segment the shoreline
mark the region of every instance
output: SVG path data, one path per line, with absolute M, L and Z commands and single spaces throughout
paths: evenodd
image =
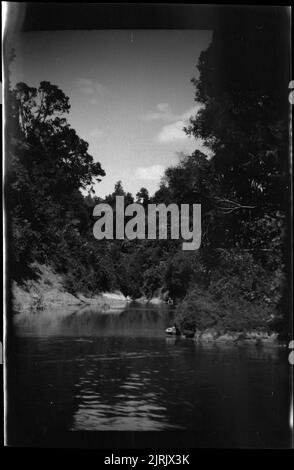
M 19 285 L 16 281 L 12 281 L 12 298 L 13 312 L 17 314 L 30 311 L 35 312 L 51 309 L 56 309 L 60 308 L 69 312 L 78 308 L 89 307 L 99 308 L 103 311 L 107 311 L 113 309 L 120 309 L 124 308 L 132 302 L 145 305 L 146 304 L 157 305 L 168 304 L 164 300 L 159 297 L 148 298 L 144 296 L 137 299 L 132 299 L 123 295 L 121 291 L 107 292 L 103 292 L 89 296 L 85 293 L 77 292 L 72 293 L 68 291 L 63 275 L 55 272 L 50 266 L 33 263 L 32 268 L 37 278 L 28 280 Z
M 197 331 L 192 339 L 196 342 L 201 343 L 207 343 L 211 342 L 218 343 L 228 343 L 265 345 L 263 344 L 272 345 L 277 345 L 282 344 L 278 337 L 278 333 L 271 331 L 260 331 L 256 330 L 246 331 L 231 331 L 229 330 L 225 332 L 212 331 L 208 330 L 204 330 L 202 331 Z
M 63 275 L 55 272 L 51 267 L 34 263 L 33 268 L 37 278 L 24 281 L 21 285 L 14 281 L 12 283 L 12 302 L 13 312 L 17 314 L 25 312 L 39 312 L 51 309 L 62 309 L 65 313 L 80 308 L 93 306 L 94 307 L 106 311 L 112 308 L 121 308 L 127 306 L 130 300 L 124 296 L 121 292 L 106 293 L 101 293 L 88 297 L 80 292 L 70 293 L 66 288 Z
M 50 267 L 42 265 L 36 264 L 33 266 L 38 277 L 34 280 L 27 280 L 21 285 L 14 281 L 12 286 L 13 312 L 15 314 L 38 313 L 47 312 L 51 310 L 56 314 L 63 316 L 69 315 L 79 310 L 81 314 L 85 310 L 91 308 L 99 309 L 100 312 L 106 312 L 120 311 L 126 308 L 131 303 L 141 305 L 169 305 L 163 299 L 156 297 L 150 299 L 143 297 L 134 300 L 124 296 L 120 291 L 112 292 L 105 292 L 89 297 L 81 293 L 77 293 L 73 294 L 68 292 L 65 287 L 62 275 L 54 272 Z M 225 330 L 218 330 L 214 328 L 208 328 L 203 330 L 197 330 L 196 332 L 185 330 L 180 331 L 181 335 L 167 334 L 164 329 L 162 333 L 171 339 L 181 338 L 190 339 L 199 343 L 218 343 L 257 344 L 280 345 L 281 341 L 276 332 L 269 330 L 235 331 Z

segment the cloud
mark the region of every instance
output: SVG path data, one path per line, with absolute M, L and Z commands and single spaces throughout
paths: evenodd
M 202 105 L 199 103 L 182 113 L 173 113 L 171 108 L 168 103 L 160 103 L 156 105 L 156 110 L 151 112 L 146 113 L 142 118 L 143 120 L 150 121 L 161 121 L 159 120 L 170 122 L 174 122 L 182 120 L 188 121 L 191 116 L 196 114 L 201 109 Z
M 171 143 L 181 141 L 187 141 L 188 137 L 184 131 L 183 129 L 186 123 L 182 120 L 180 120 L 171 124 L 165 125 L 162 127 L 157 137 L 157 140 L 161 143 Z
M 156 111 L 146 113 L 142 118 L 147 121 L 158 120 L 166 120 L 168 121 L 174 119 L 174 115 L 173 115 L 169 104 L 167 103 L 159 103 L 156 107 Z
M 194 117 L 203 107 L 203 105 L 199 103 L 196 104 L 196 105 L 190 108 L 186 111 L 181 114 L 180 118 L 185 121 L 186 124 L 189 120 L 192 115 Z
M 191 116 L 196 115 L 200 108 L 195 107 L 188 110 L 181 115 L 181 119 L 178 120 L 169 124 L 165 124 L 160 130 L 157 136 L 157 141 L 162 144 L 176 144 L 174 143 L 184 144 L 185 151 L 191 152 L 197 150 L 198 150 L 210 157 L 212 156 L 212 152 L 209 148 L 204 145 L 203 139 L 199 138 L 195 139 L 194 137 L 190 136 L 185 133 L 184 129 L 187 125 Z
M 183 129 L 188 124 L 190 116 L 195 116 L 202 107 L 203 106 L 199 103 L 181 113 L 173 113 L 171 107 L 168 103 L 160 103 L 156 105 L 156 110 L 152 112 L 149 112 L 143 116 L 143 120 L 148 121 L 165 121 L 165 124 L 161 128 L 156 138 L 157 141 L 164 144 L 170 143 L 181 142 L 187 142 L 191 143 L 193 141 L 186 134 Z
M 183 129 L 187 122 L 183 121 L 177 121 L 177 122 L 163 126 L 157 137 L 158 141 L 163 144 L 167 144 L 180 143 L 185 144 L 185 151 L 193 151 L 198 150 L 210 157 L 212 156 L 211 150 L 205 146 L 203 140 L 199 138 L 195 139 L 189 136 L 185 133 Z
M 97 99 L 98 98 L 104 97 L 110 95 L 110 90 L 106 86 L 99 82 L 94 80 L 82 78 L 78 78 L 80 79 L 77 79 L 77 84 L 80 92 L 92 96 L 91 102 L 92 104 L 96 104 L 98 102 Z
M 139 179 L 150 181 L 158 180 L 158 182 L 163 175 L 165 168 L 163 165 L 153 165 L 153 166 L 137 168 L 135 172 L 135 177 Z
M 188 109 L 181 114 L 177 115 L 170 115 L 170 123 L 163 125 L 159 132 L 157 136 L 157 141 L 164 144 L 171 143 L 181 142 L 185 142 L 191 144 L 193 140 L 185 133 L 184 128 L 188 125 L 190 117 L 196 115 L 203 106 L 199 102 L 196 105 Z

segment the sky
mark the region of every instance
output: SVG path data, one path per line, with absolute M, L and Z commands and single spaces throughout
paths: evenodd
M 67 119 L 80 137 L 89 142 L 89 151 L 95 161 L 99 161 L 106 174 L 102 181 L 94 186 L 96 195 L 102 197 L 112 192 L 116 181 L 121 180 L 125 190 L 135 194 L 142 187 L 146 187 L 152 195 L 158 187 L 165 168 L 177 162 L 181 153 L 188 154 L 197 149 L 205 150 L 201 141 L 187 136 L 182 129 L 190 117 L 199 110 L 199 104 L 194 101 L 195 90 L 190 79 L 198 74 L 196 67 L 200 53 L 207 48 L 212 36 L 212 31 L 184 30 L 101 30 L 97 31 L 43 31 L 21 33 L 15 37 L 13 45 L 16 55 L 10 71 L 12 86 L 21 80 L 31 86 L 38 86 L 41 80 L 46 80 L 60 87 L 70 99 L 71 108 Z

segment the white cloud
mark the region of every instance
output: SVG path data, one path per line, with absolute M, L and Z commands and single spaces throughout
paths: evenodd
M 185 121 L 188 121 L 191 116 L 195 117 L 194 116 L 199 112 L 199 110 L 203 108 L 203 107 L 204 106 L 199 103 L 196 104 L 196 105 L 188 109 L 188 110 L 181 114 L 180 118 Z
M 191 116 L 196 114 L 201 109 L 202 105 L 199 103 L 192 107 L 182 113 L 173 113 L 171 108 L 168 103 L 160 103 L 156 105 L 156 110 L 151 112 L 146 113 L 141 119 L 148 121 L 156 120 L 160 120 L 170 122 L 175 122 L 181 120 L 188 121 Z
M 164 125 L 161 129 L 157 137 L 158 141 L 161 143 L 171 143 L 181 141 L 187 141 L 188 137 L 184 131 L 183 129 L 186 123 L 182 120 L 180 120 L 170 124 Z
M 157 109 L 162 112 L 170 111 L 170 107 L 168 103 L 160 103 L 157 105 Z
M 97 103 L 97 97 L 99 98 L 107 96 L 110 94 L 110 91 L 106 86 L 99 82 L 94 80 L 82 78 L 78 78 L 80 79 L 77 79 L 77 84 L 81 93 L 87 94 L 93 96 L 91 100 L 92 105 Z
M 192 137 L 187 135 L 183 129 L 187 124 L 189 120 L 180 120 L 173 123 L 164 125 L 161 129 L 157 137 L 158 142 L 164 144 L 173 144 L 175 143 L 184 144 L 184 150 L 190 152 L 198 150 L 210 157 L 212 156 L 211 150 L 205 146 L 203 140 L 199 138 L 195 139 Z
M 194 106 L 181 113 L 173 113 L 169 104 L 167 103 L 160 103 L 156 105 L 156 110 L 148 113 L 143 116 L 143 119 L 147 121 L 164 121 L 166 122 L 161 128 L 157 136 L 156 140 L 161 143 L 165 144 L 170 143 L 181 142 L 185 142 L 191 144 L 192 139 L 187 136 L 183 129 L 185 127 L 188 125 L 190 116 L 195 116 L 202 107 L 200 103 L 195 104 Z
M 156 107 L 156 111 L 146 113 L 143 117 L 143 120 L 149 121 L 156 120 L 166 120 L 168 121 L 174 119 L 174 115 L 173 115 L 169 104 L 167 103 L 159 103 Z
M 196 116 L 199 111 L 203 106 L 199 102 L 196 105 L 190 108 L 181 114 L 177 116 L 173 116 L 173 119 L 170 119 L 171 123 L 169 124 L 165 124 L 160 130 L 157 136 L 157 140 L 161 143 L 166 144 L 179 142 L 184 143 L 189 143 L 189 147 L 194 140 L 185 133 L 184 129 L 188 124 L 191 116 Z M 199 140 L 199 145 L 202 145 Z
M 159 181 L 160 179 L 163 175 L 165 168 L 163 165 L 153 165 L 153 166 L 137 168 L 135 172 L 135 177 L 139 179 L 150 181 L 155 181 L 153 180 Z

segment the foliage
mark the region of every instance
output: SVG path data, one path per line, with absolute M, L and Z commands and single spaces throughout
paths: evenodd
M 284 54 L 274 54 L 270 45 L 274 39 L 276 46 L 275 51 L 283 50 L 286 38 L 280 27 L 283 18 L 273 8 L 253 16 L 245 12 L 241 15 L 235 10 L 220 21 L 214 32 L 212 41 L 207 50 L 201 53 L 198 64 L 199 76 L 192 79 L 195 89 L 195 100 L 202 105 L 196 116 L 191 117 L 186 133 L 203 140 L 213 156 L 207 160 L 205 176 L 200 177 L 209 189 L 201 188 L 199 199 L 204 206 L 204 217 L 202 223 L 202 245 L 201 252 L 207 282 L 205 291 L 194 284 L 179 307 L 179 322 L 191 322 L 195 327 L 208 326 L 213 322 L 229 325 L 232 329 L 274 324 L 276 319 L 284 318 L 284 325 L 288 324 L 289 302 L 285 301 L 285 281 L 288 267 L 286 258 L 287 222 L 289 196 L 288 157 L 288 105 L 286 93 L 289 69 Z M 206 310 L 214 312 L 215 301 L 219 307 L 219 314 L 215 317 Z
M 166 291 L 177 304 L 177 323 L 186 330 L 209 328 L 245 330 L 264 327 L 289 328 L 289 306 L 286 279 L 290 269 L 287 254 L 289 236 L 287 224 L 289 201 L 288 152 L 288 66 L 283 55 L 273 51 L 271 45 L 275 40 L 277 52 L 284 50 L 288 35 L 281 30 L 282 21 L 276 9 L 258 11 L 256 15 L 233 9 L 233 13 L 224 16 L 214 30 L 212 41 L 207 50 L 201 53 L 198 64 L 198 74 L 192 81 L 195 88 L 195 101 L 201 105 L 196 116 L 192 116 L 186 132 L 197 139 L 201 137 L 209 151 L 209 156 L 197 150 L 190 155 L 181 156 L 177 164 L 167 168 L 157 191 L 151 196 L 146 188 L 141 188 L 135 196 L 124 190 L 121 180 L 117 182 L 112 193 L 102 199 L 93 195 L 92 185 L 106 173 L 88 152 L 88 145 L 70 126 L 65 117 L 70 108 L 69 98 L 56 86 L 44 81 L 36 89 L 20 82 L 10 92 L 9 109 L 7 173 L 5 192 L 8 213 L 11 244 L 10 258 L 13 278 L 20 278 L 33 261 L 51 264 L 65 276 L 69 292 L 97 293 L 104 290 L 119 290 L 135 299 L 144 295 L 149 299 L 158 291 Z M 201 204 L 202 220 L 201 248 L 196 252 L 182 252 L 180 240 L 95 240 L 93 236 L 93 207 L 100 202 L 109 203 L 115 213 L 116 196 L 123 196 L 125 206 L 136 201 L 146 208 L 149 203 Z M 82 195 L 81 189 L 89 191 L 87 196 Z

